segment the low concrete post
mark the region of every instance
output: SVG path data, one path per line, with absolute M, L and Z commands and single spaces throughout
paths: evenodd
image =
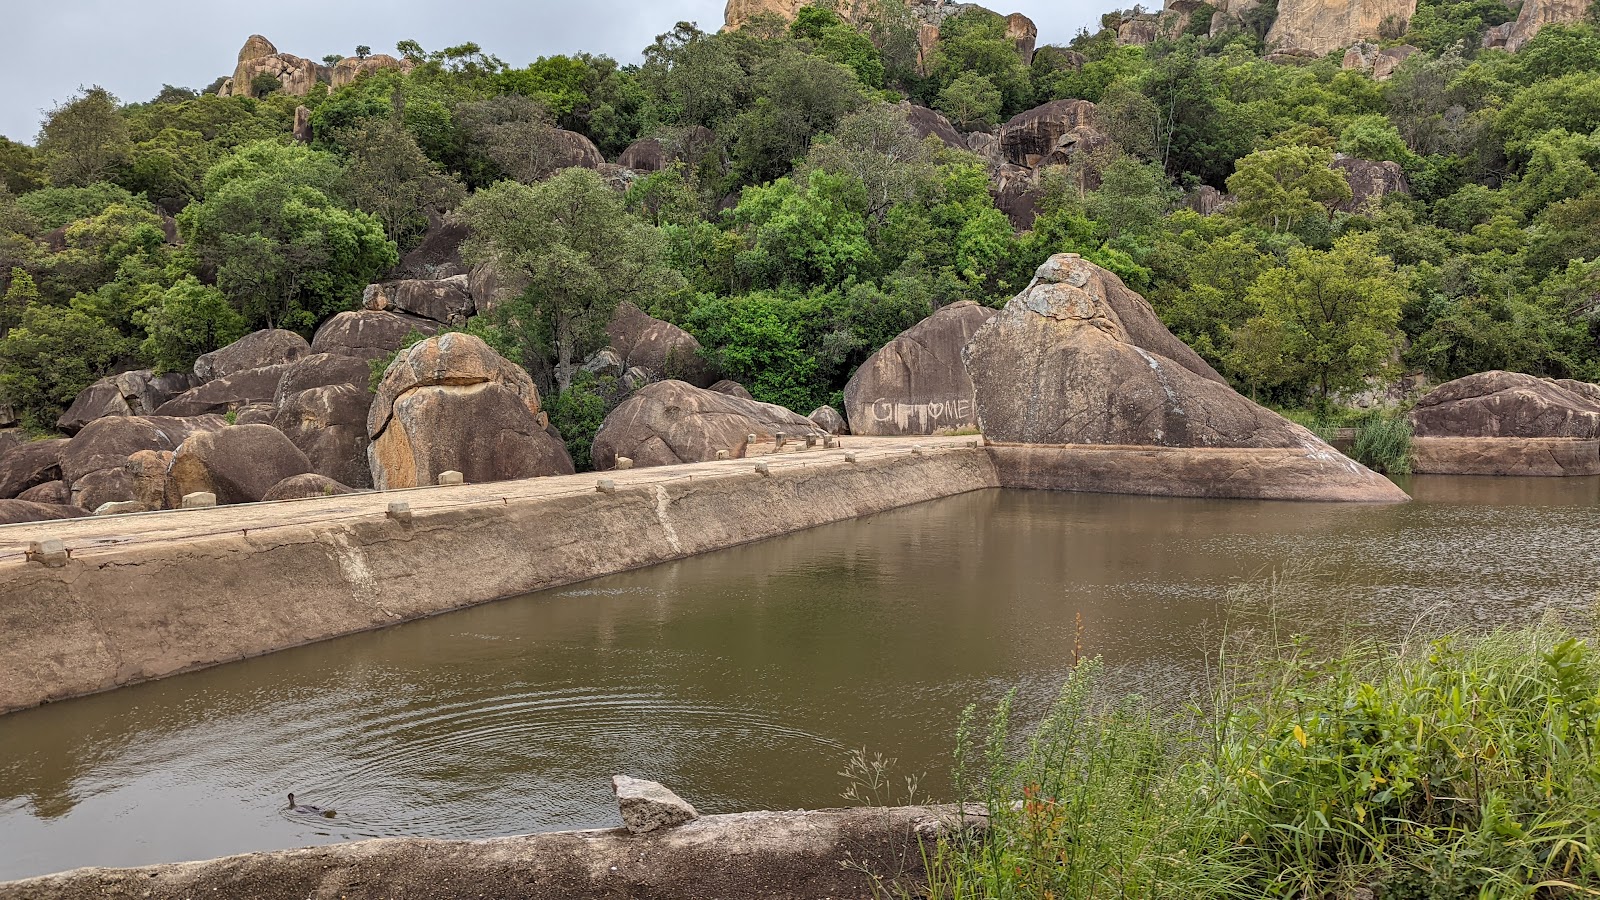
M 816 447 L 818 443 L 818 436 L 814 434 L 807 434 L 805 437 L 805 445 L 806 449 L 812 449 Z
M 26 554 L 27 561 L 39 563 L 48 567 L 64 567 L 68 559 L 68 553 L 61 539 L 49 538 L 43 540 L 30 542 Z
M 918 444 L 911 447 L 911 454 L 920 456 L 925 454 L 925 449 L 922 445 Z
M 758 475 L 766 476 L 770 476 L 770 468 L 767 462 L 763 461 L 758 461 L 753 468 Z
M 460 485 L 464 483 L 464 477 L 461 472 L 453 470 L 447 470 L 439 474 L 437 481 L 440 486 L 453 485 Z
M 634 464 L 634 460 L 624 456 L 616 456 L 615 461 L 614 470 L 627 470 L 633 468 Z
M 198 508 L 210 508 L 218 506 L 216 495 L 211 492 L 194 492 L 183 496 L 181 503 L 181 508 L 189 509 Z
M 746 444 L 751 445 L 755 444 L 757 440 L 757 435 L 753 434 L 747 434 L 746 439 Z
M 852 451 L 847 451 L 844 456 L 845 461 L 848 463 L 856 463 L 858 460 L 857 454 Z
M 777 448 L 781 448 L 784 447 L 787 441 L 787 435 L 782 432 L 775 433 L 775 443 Z
M 612 479 L 604 478 L 598 480 L 596 484 L 596 490 L 601 493 L 611 494 L 616 492 L 617 487 L 616 482 Z
M 403 525 L 411 525 L 413 518 L 413 514 L 408 502 L 404 501 L 392 501 L 388 504 L 386 514 L 387 518 L 394 520 Z
M 716 452 L 715 458 L 718 460 L 726 460 L 731 458 L 730 450 L 722 449 Z

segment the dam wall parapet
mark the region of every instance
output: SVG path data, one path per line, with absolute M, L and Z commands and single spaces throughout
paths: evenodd
M 999 484 L 989 453 L 972 438 L 931 438 L 918 441 L 857 439 L 850 450 L 817 450 L 740 460 L 496 483 L 359 494 L 285 502 L 49 522 L 0 528 L 0 711 L 8 712 L 702 553 Z M 29 559 L 30 544 L 59 540 L 65 555 Z

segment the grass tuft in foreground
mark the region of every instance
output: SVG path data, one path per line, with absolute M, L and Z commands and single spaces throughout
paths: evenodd
M 1078 665 L 1045 718 L 1024 741 L 1014 738 L 1009 696 L 981 730 L 970 708 L 958 735 L 957 789 L 988 808 L 991 826 L 983 840 L 941 846 L 931 860 L 931 898 L 1371 898 L 1384 900 L 1600 896 L 1600 765 L 1600 658 L 1586 639 L 1562 627 L 1542 626 L 1473 637 L 1451 636 L 1409 649 L 1363 644 L 1329 657 L 1294 639 L 1271 651 L 1222 657 L 1209 702 L 1176 712 L 1136 696 L 1108 697 L 1098 659 Z

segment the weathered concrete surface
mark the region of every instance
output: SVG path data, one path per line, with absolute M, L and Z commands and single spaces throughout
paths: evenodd
M 924 845 L 930 852 L 938 836 L 982 828 L 987 820 L 974 807 L 960 820 L 953 807 L 897 807 L 785 812 L 752 812 L 704 817 L 684 825 L 636 835 L 622 829 L 544 833 L 483 840 L 380 839 L 295 850 L 246 854 L 213 860 L 123 869 L 84 868 L 50 876 L 0 884 L 3 900 L 81 900 L 122 897 L 180 900 L 203 897 L 303 900 L 310 898 L 453 900 L 464 897 L 569 900 L 653 898 L 717 898 L 723 900 L 771 898 L 873 898 L 870 871 L 892 891 L 894 885 L 913 886 L 922 880 Z
M 1350 502 L 1407 502 L 1410 498 L 1393 483 L 1331 450 L 1296 448 L 1208 448 L 1126 447 L 1095 445 L 995 445 L 990 447 L 1000 485 L 1007 488 L 1190 497 Z
M 1443 474 L 1521 476 L 1577 476 L 1600 475 L 1600 440 L 1567 438 L 1473 437 L 1415 437 L 1412 442 L 1413 460 L 1412 470 L 1417 474 Z
M 920 439 L 926 452 L 913 455 L 908 440 L 847 439 L 858 461 L 846 463 L 843 450 L 794 451 L 762 457 L 771 474 L 759 475 L 747 460 L 604 473 L 617 484 L 615 493 L 597 494 L 594 474 L 319 498 L 283 503 L 26 524 L 0 530 L 0 712 L 129 684 L 899 507 L 999 484 L 989 455 L 963 439 Z M 50 568 L 23 559 L 29 540 L 61 538 L 73 557 L 64 568 Z M 408 525 L 385 516 L 390 500 L 407 500 L 414 516 Z

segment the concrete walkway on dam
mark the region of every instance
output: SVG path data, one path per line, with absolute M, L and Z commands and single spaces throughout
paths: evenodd
M 679 465 L 451 486 L 435 486 L 387 491 L 370 491 L 321 498 L 59 520 L 0 526 L 0 586 L 4 585 L 13 567 L 23 563 L 30 543 L 51 538 L 62 540 L 72 559 L 86 559 L 136 546 L 186 542 L 221 535 L 263 534 L 279 528 L 385 518 L 390 502 L 407 502 L 414 515 L 597 493 L 597 482 L 609 478 L 619 490 L 643 486 L 692 484 L 709 480 L 752 475 L 755 462 L 766 462 L 773 474 L 846 465 L 846 454 L 852 454 L 862 463 L 912 455 L 915 447 L 931 452 L 967 449 L 983 444 L 982 437 L 843 437 L 837 449 L 806 449 L 801 442 L 790 442 L 785 450 L 775 452 L 769 442 L 764 453 L 745 458 Z
M 227 662 L 970 491 L 1000 486 L 993 461 L 980 437 L 844 438 L 840 449 L 803 449 L 697 464 L 490 483 L 355 494 L 305 500 L 54 521 L 0 528 L 0 713 Z M 59 539 L 67 556 L 50 564 L 28 558 L 30 543 Z M 390 503 L 406 502 L 410 517 L 389 516 Z

